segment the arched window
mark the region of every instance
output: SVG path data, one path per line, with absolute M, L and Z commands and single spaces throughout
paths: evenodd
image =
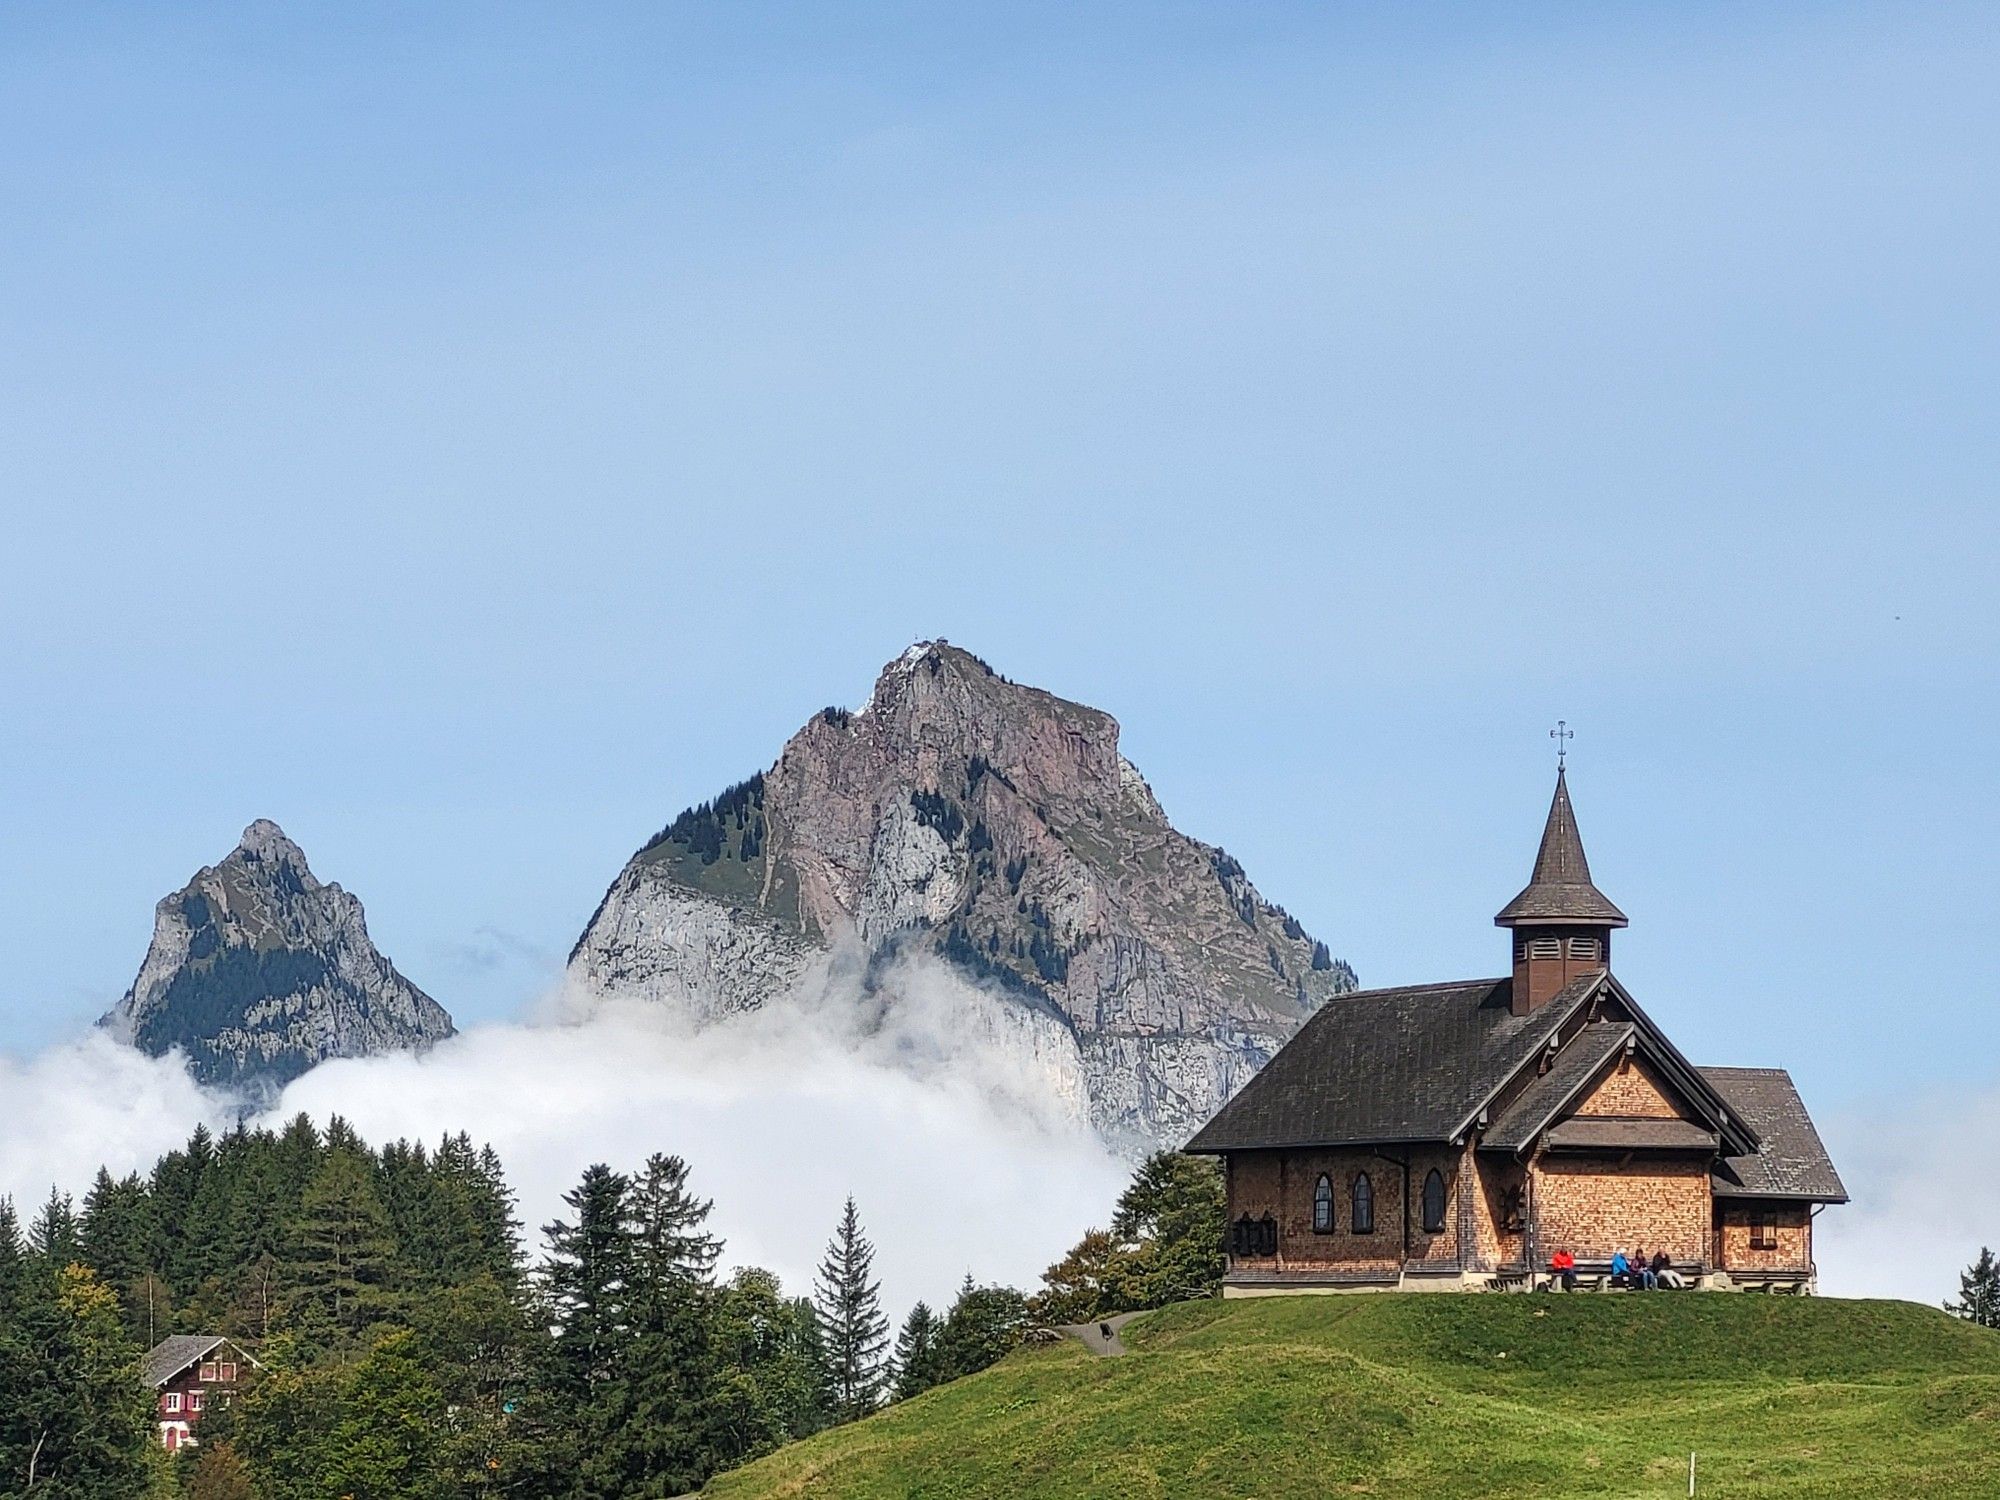
M 1232 1254 L 1239 1256 L 1248 1256 L 1255 1253 L 1255 1224 L 1246 1212 L 1232 1226 L 1230 1250 Z
M 1366 1172 L 1356 1175 L 1351 1191 L 1351 1230 L 1357 1234 L 1368 1234 L 1374 1232 L 1372 1187 Z
M 1258 1253 L 1264 1256 L 1274 1256 L 1277 1252 L 1277 1225 L 1275 1220 L 1268 1212 L 1257 1225 L 1259 1242 Z
M 1313 1201 L 1313 1227 L 1315 1232 L 1323 1234 L 1333 1232 L 1334 1226 L 1333 1190 L 1329 1175 L 1321 1174 L 1317 1181 Z
M 1422 1207 L 1424 1232 L 1430 1234 L 1441 1233 L 1445 1227 L 1446 1199 L 1445 1183 L 1440 1171 L 1433 1169 L 1426 1178 L 1423 1189 Z

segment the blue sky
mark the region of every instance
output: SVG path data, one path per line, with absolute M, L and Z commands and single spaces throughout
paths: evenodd
M 1574 723 L 1573 791 L 1600 885 L 1632 915 L 1619 972 L 1698 1061 L 1787 1064 L 1828 1107 L 1995 1081 L 1997 568 L 2000 15 L 1986 8 L 1140 6 L 342 5 L 266 8 L 13 5 L 0 20 L 0 787 L 0 1046 L 26 1052 L 82 1028 L 130 982 L 158 899 L 268 815 L 364 902 L 384 950 L 464 1021 L 514 1013 L 544 985 L 629 850 L 677 809 L 762 765 L 817 706 L 861 701 L 877 668 L 915 638 L 949 636 L 1008 674 L 1108 709 L 1178 825 L 1225 846 L 1372 984 L 1497 971 L 1505 950 L 1489 916 L 1524 881 L 1550 788 L 1549 724 Z

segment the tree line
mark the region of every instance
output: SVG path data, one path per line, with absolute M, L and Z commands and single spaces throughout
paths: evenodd
M 197 1131 L 144 1176 L 100 1173 L 80 1205 L 56 1191 L 24 1225 L 11 1202 L 0 1198 L 0 1494 L 66 1500 L 142 1494 L 152 1500 L 461 1500 L 461 1496 L 609 1500 L 690 1493 L 723 1468 L 986 1367 L 1044 1328 L 1214 1292 L 1222 1272 L 1223 1194 L 1212 1163 L 1164 1154 L 1142 1166 L 1118 1202 L 1108 1231 L 1092 1231 L 1029 1292 L 965 1281 L 948 1307 L 916 1304 L 892 1338 L 859 1208 L 846 1202 L 809 1295 L 793 1295 L 766 1269 L 719 1270 L 725 1250 L 681 1157 L 657 1153 L 628 1173 L 597 1163 L 585 1170 L 530 1261 L 499 1157 L 462 1134 L 372 1148 L 337 1116 L 322 1131 L 303 1115 L 279 1130 Z M 197 1446 L 170 1458 L 154 1440 L 153 1395 L 138 1382 L 139 1356 L 170 1333 L 228 1334 L 258 1361 L 232 1405 L 203 1413 Z

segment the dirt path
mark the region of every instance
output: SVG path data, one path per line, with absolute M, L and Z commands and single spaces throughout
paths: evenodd
M 1070 1325 L 1059 1325 L 1058 1330 L 1063 1335 L 1077 1340 L 1093 1353 L 1101 1357 L 1123 1356 L 1129 1352 L 1119 1336 L 1121 1329 L 1141 1313 L 1130 1312 L 1114 1315 L 1098 1322 Z

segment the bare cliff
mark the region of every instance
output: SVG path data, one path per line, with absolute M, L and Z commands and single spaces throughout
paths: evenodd
M 1001 678 L 970 653 L 940 641 L 918 644 L 886 667 L 860 711 L 824 710 L 793 737 L 772 767 L 676 819 L 640 849 L 615 880 L 571 955 L 570 978 L 594 995 L 649 998 L 705 1020 L 795 997 L 857 952 L 870 1004 L 893 1003 L 906 958 L 938 959 L 971 981 L 982 1003 L 968 1009 L 964 1027 L 1046 1077 L 1051 1093 L 1074 1092 L 1101 1135 L 1126 1151 L 1178 1143 L 1209 1116 L 1326 998 L 1353 987 L 1353 973 L 1284 911 L 1263 899 L 1233 858 L 1173 829 L 1140 773 L 1120 754 L 1118 725 L 1108 714 Z
M 156 906 L 153 939 L 133 986 L 101 1023 L 155 1057 L 179 1047 L 199 1081 L 254 1096 L 266 1096 L 322 1060 L 425 1047 L 452 1034 L 452 1020 L 436 1002 L 402 976 L 370 941 L 361 904 L 350 892 L 314 877 L 301 850 L 272 821 L 260 820 L 247 827 L 237 848 Z

